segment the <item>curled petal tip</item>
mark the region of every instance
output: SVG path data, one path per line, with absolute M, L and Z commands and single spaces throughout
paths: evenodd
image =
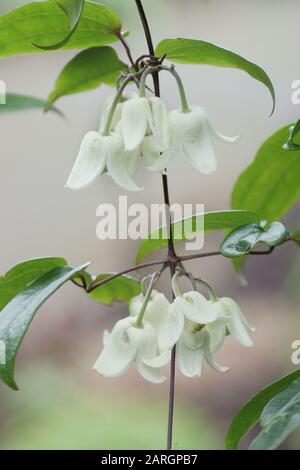
M 231 136 L 226 136 L 222 134 L 217 131 L 215 131 L 214 134 L 215 138 L 221 142 L 226 143 L 234 143 L 240 139 L 242 137 L 241 134 L 236 136 L 230 137 Z

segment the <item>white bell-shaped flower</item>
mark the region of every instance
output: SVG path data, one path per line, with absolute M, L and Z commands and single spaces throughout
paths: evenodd
M 151 171 L 161 172 L 165 169 L 169 161 L 171 155 L 169 151 L 171 146 L 171 142 L 168 121 L 168 115 L 166 107 L 163 101 L 157 97 L 148 98 L 151 110 L 154 132 L 148 133 L 144 138 L 141 145 L 142 154 L 146 161 L 147 169 Z
M 140 97 L 128 101 L 123 104 L 122 111 L 122 129 L 125 147 L 126 151 L 132 151 L 138 148 L 141 144 L 146 134 L 149 127 L 153 131 L 154 128 L 151 109 L 149 101 L 146 97 Z
M 170 303 L 164 295 L 155 290 L 153 290 L 144 315 L 144 321 L 150 323 L 156 330 L 159 347 L 161 352 L 165 350 L 172 349 L 177 342 L 182 333 L 184 325 L 184 316 L 179 314 L 172 308 Z M 143 294 L 133 298 L 130 303 L 129 308 L 130 315 L 134 316 L 138 315 L 142 305 L 144 297 Z
M 209 302 L 200 292 L 194 291 L 189 292 L 185 293 L 181 296 L 177 296 L 174 300 L 173 304 L 171 305 L 171 309 L 175 311 L 177 315 L 187 319 L 198 324 L 203 325 L 214 322 L 218 318 L 218 314 Z
M 159 97 L 140 97 L 131 99 L 125 102 L 122 107 L 122 131 L 126 150 L 130 151 L 134 150 L 143 144 L 145 138 L 146 144 L 142 152 L 146 154 L 149 148 L 151 156 L 155 150 L 159 152 L 170 147 L 170 139 L 168 123 L 168 116 L 165 104 Z M 151 139 L 147 142 L 147 137 L 156 137 Z
M 211 341 L 209 333 L 206 326 L 203 327 L 186 319 L 183 334 L 177 347 L 177 354 L 180 371 L 187 377 L 201 376 L 204 360 L 206 359 L 207 363 L 215 370 L 219 372 L 225 372 L 229 368 L 221 366 L 215 362 L 211 349 L 210 343 Z
M 129 191 L 139 191 L 143 189 L 143 188 L 137 186 L 135 182 L 133 181 L 132 176 L 137 167 L 140 156 L 140 149 L 138 148 L 130 152 L 125 150 L 124 145 L 123 139 L 119 132 L 120 126 L 117 127 L 117 132 L 114 136 L 113 141 L 109 149 L 107 160 L 107 169 L 108 173 L 116 184 L 125 189 Z
M 213 324 L 208 325 L 207 329 L 213 338 L 215 344 L 222 344 L 222 336 L 224 341 L 227 332 L 233 336 L 240 345 L 247 347 L 253 347 L 253 342 L 249 335 L 249 331 L 255 331 L 255 328 L 248 323 L 239 306 L 233 299 L 224 297 L 219 299 L 216 301 L 211 303 L 211 305 L 218 314 L 218 320 Z M 216 345 L 214 349 L 219 349 Z
M 138 97 L 138 94 L 132 91 L 130 91 L 123 94 L 120 100 L 115 109 L 110 127 L 110 132 L 116 132 L 118 124 L 121 120 L 122 113 L 122 109 L 124 102 Z M 115 99 L 115 95 L 111 94 L 105 100 L 101 117 L 99 133 L 101 134 L 104 132 L 109 114 L 113 103 Z
M 123 139 L 119 133 L 110 134 L 109 136 L 103 136 L 96 132 L 89 132 L 82 141 L 78 156 L 65 186 L 70 189 L 81 189 L 86 187 L 93 183 L 96 178 L 107 171 L 115 183 L 121 187 L 129 191 L 138 191 L 144 189 L 137 186 L 132 179 L 132 175 L 136 169 L 140 155 L 139 149 L 132 152 L 125 151 Z
M 240 137 L 228 137 L 224 136 L 214 129 L 205 110 L 199 106 L 195 106 L 190 108 L 189 112 L 185 112 L 178 110 L 171 111 L 169 114 L 169 125 L 173 147 L 175 148 L 179 146 L 182 150 L 185 156 L 196 169 L 207 175 L 213 173 L 217 167 L 217 163 L 214 146 L 214 140 L 218 140 L 225 143 L 231 143 L 236 141 Z
M 76 190 L 84 188 L 91 184 L 98 176 L 104 173 L 110 148 L 118 137 L 110 136 L 102 136 L 97 132 L 91 131 L 85 135 L 82 141 L 78 155 L 70 174 L 65 187 Z
M 129 367 L 135 363 L 139 372 L 143 378 L 153 383 L 162 383 L 166 378 L 159 369 L 170 361 L 171 354 L 170 350 L 160 351 L 158 344 L 157 335 L 154 327 L 149 322 L 144 322 L 143 328 L 136 328 L 136 317 L 131 316 L 117 322 L 111 333 L 105 332 L 103 340 L 104 344 L 104 348 L 94 366 L 97 371 L 106 377 L 115 377 L 119 376 L 129 369 Z

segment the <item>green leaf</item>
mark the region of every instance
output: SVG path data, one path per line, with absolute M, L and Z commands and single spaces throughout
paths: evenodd
M 290 236 L 293 241 L 295 241 L 299 246 L 300 244 L 300 230 L 295 230 L 297 231 L 290 232 Z
M 81 15 L 83 11 L 84 4 L 84 0 L 56 0 L 56 2 L 65 13 L 69 19 L 70 27 L 70 31 L 62 40 L 55 44 L 47 46 L 41 46 L 35 43 L 34 45 L 42 49 L 47 50 L 54 50 L 60 48 L 67 43 L 75 31 L 80 19 Z
M 179 38 L 177 39 L 166 39 L 161 41 L 158 45 L 155 52 L 157 56 L 162 57 L 166 55 L 169 60 L 172 61 L 185 64 L 204 64 L 222 67 L 227 67 L 240 69 L 248 74 L 253 78 L 265 85 L 269 90 L 271 94 L 273 102 L 272 114 L 275 107 L 275 92 L 271 80 L 262 68 L 238 55 L 230 51 L 217 46 L 211 43 L 199 40 Z
M 272 221 L 279 220 L 286 215 L 298 200 L 300 196 L 300 151 L 286 152 L 282 147 L 287 140 L 289 133 L 289 127 L 287 126 L 278 131 L 268 139 L 260 148 L 253 163 L 240 175 L 233 189 L 232 200 L 231 204 L 233 209 L 242 209 L 256 212 L 262 220 Z
M 299 144 L 295 142 L 295 139 L 300 130 L 300 119 L 299 119 L 296 124 L 290 127 L 290 135 L 288 141 L 283 145 L 283 149 L 290 151 L 299 150 L 300 150 L 300 146 Z
M 97 47 L 84 50 L 77 55 L 63 68 L 56 81 L 54 89 L 50 94 L 48 99 L 49 103 L 52 103 L 62 96 L 78 93 L 96 88 L 103 83 L 110 86 L 113 86 L 118 75 L 126 69 L 124 65 L 119 59 L 113 48 L 107 46 L 105 47 Z
M 233 230 L 224 240 L 221 245 L 220 250 L 223 256 L 231 258 L 239 257 L 250 253 L 250 252 L 258 243 L 264 243 L 271 247 L 278 245 L 285 241 L 289 235 L 289 232 L 285 229 L 284 225 L 279 222 L 273 222 L 265 231 L 264 227 L 265 223 L 257 224 L 248 224 Z
M 172 225 L 172 231 L 174 239 L 174 243 L 178 243 L 184 240 L 191 239 L 204 231 L 210 231 L 230 229 L 249 223 L 259 223 L 259 219 L 255 213 L 244 211 L 220 211 L 218 212 L 211 212 L 203 214 L 198 214 L 186 219 L 175 221 Z M 147 238 L 142 241 L 139 247 L 136 257 L 136 262 L 139 263 L 145 258 L 153 252 L 157 250 L 168 246 L 168 231 L 166 226 L 163 226 L 149 234 Z
M 271 450 L 277 448 L 288 436 L 288 435 L 300 425 L 300 378 L 296 378 L 287 388 L 271 399 L 264 409 L 261 416 L 261 422 L 262 430 L 250 445 L 249 450 Z
M 44 110 L 48 104 L 45 100 L 29 96 L 20 95 L 16 94 L 6 94 L 6 104 L 0 105 L 0 114 L 7 113 L 24 111 L 37 110 Z M 55 112 L 61 116 L 64 114 L 56 108 L 51 105 L 48 109 Z
M 232 258 L 231 263 L 236 275 L 238 282 L 244 287 L 248 286 L 248 282 L 245 275 L 245 266 L 247 258 L 247 256 L 242 256 L 238 257 Z
M 46 46 L 60 41 L 68 35 L 70 27 L 68 18 L 55 1 L 44 1 L 42 2 L 34 2 L 20 7 L 0 17 L 0 57 L 5 57 L 20 54 L 41 53 L 42 51 L 32 43 L 37 43 Z M 121 28 L 121 24 L 120 20 L 115 12 L 109 8 L 103 5 L 86 1 L 83 12 L 75 32 L 69 40 L 60 50 L 65 50 L 84 49 L 90 47 L 100 46 L 117 41 Z
M 258 422 L 264 408 L 271 399 L 276 395 L 287 388 L 296 378 L 300 377 L 300 369 L 282 378 L 263 389 L 246 403 L 237 413 L 234 417 L 231 423 L 226 437 L 225 446 L 227 450 L 235 450 L 238 446 L 241 440 Z
M 107 305 L 111 305 L 117 301 L 127 303 L 129 303 L 132 298 L 140 294 L 141 290 L 140 282 L 132 277 L 123 275 L 115 279 L 96 289 L 89 294 L 90 297 L 100 303 Z M 99 282 L 109 277 L 115 273 L 108 273 L 106 274 L 102 274 L 96 277 L 93 282 Z
M 4 343 L 6 351 L 6 364 L 0 364 L 0 377 L 4 383 L 16 391 L 18 388 L 14 379 L 14 374 L 15 358 L 26 331 L 27 331 L 34 316 L 43 303 L 63 285 L 87 267 L 87 264 L 74 269 L 67 267 L 61 267 L 55 268 L 39 278 L 11 300 L 0 313 L 0 340 Z
M 41 258 L 28 260 L 16 265 L 8 271 L 5 275 L 0 277 L 0 312 L 10 300 L 27 287 L 38 278 L 57 267 L 63 267 L 67 265 L 66 261 L 61 258 L 48 257 L 50 258 Z

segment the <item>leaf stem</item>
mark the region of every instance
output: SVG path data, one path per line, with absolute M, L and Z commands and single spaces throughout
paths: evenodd
M 131 267 L 110 276 L 103 280 L 96 283 L 92 283 L 88 286 L 82 285 L 73 280 L 71 281 L 76 285 L 84 289 L 89 293 L 96 289 L 117 278 L 123 275 L 125 275 L 138 270 L 159 265 L 163 265 L 163 269 L 165 269 L 169 266 L 174 265 L 175 261 L 172 262 L 168 257 L 166 260 L 157 260 L 145 263 Z M 219 251 L 211 251 L 213 252 L 200 253 L 196 253 L 192 255 L 181 256 L 177 256 L 176 264 L 180 264 L 181 262 L 186 261 L 203 258 L 217 256 L 222 256 L 222 253 Z M 250 252 L 247 256 L 252 255 L 267 255 L 272 253 L 275 247 L 271 247 L 269 250 L 261 251 Z M 174 273 L 172 276 L 176 273 L 174 269 Z
M 133 69 L 137 71 L 136 66 L 131 53 L 131 50 L 124 36 L 121 31 L 118 31 L 117 36 L 124 47 L 125 50 L 128 58 Z
M 156 266 L 160 264 L 163 265 L 163 269 L 165 269 L 168 263 L 164 260 L 158 260 L 156 261 L 149 262 L 129 268 L 128 268 L 122 271 L 112 275 L 105 279 L 101 281 L 92 283 L 87 287 L 86 291 L 89 293 L 100 287 L 113 280 L 123 275 L 125 275 L 137 270 L 146 268 Z

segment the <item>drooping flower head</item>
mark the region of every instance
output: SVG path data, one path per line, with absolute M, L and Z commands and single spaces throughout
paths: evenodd
M 227 335 L 231 334 L 241 345 L 248 347 L 253 345 L 252 341 L 247 331 L 254 331 L 254 329 L 249 325 L 236 302 L 229 298 L 218 298 L 211 286 L 205 282 L 201 281 L 208 290 L 210 295 L 210 300 L 208 300 L 201 294 L 197 291 L 192 291 L 185 294 L 181 295 L 177 284 L 177 278 L 182 274 L 178 270 L 173 279 L 172 285 L 176 297 L 171 307 L 180 315 L 184 317 L 184 329 L 177 346 L 177 355 L 180 369 L 183 374 L 189 377 L 200 376 L 202 372 L 204 359 L 215 370 L 219 372 L 226 372 L 228 368 L 219 365 L 214 359 L 214 355 L 219 351 L 223 344 Z
M 217 140 L 226 143 L 233 143 L 240 137 L 226 137 L 221 134 L 213 127 L 205 110 L 199 106 L 194 106 L 184 113 L 182 110 L 174 110 L 169 113 L 169 126 L 172 142 L 174 149 L 178 148 L 182 150 L 184 155 L 194 168 L 207 175 L 216 171 L 217 167 L 217 162 L 214 145 L 214 141 Z

